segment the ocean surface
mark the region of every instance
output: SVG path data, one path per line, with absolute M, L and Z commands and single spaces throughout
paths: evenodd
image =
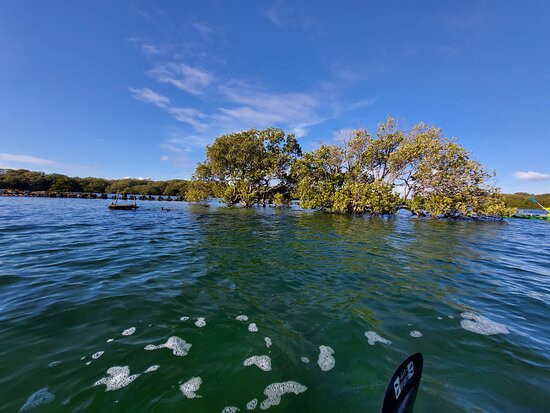
M 508 220 L 501 222 L 451 222 L 416 219 L 403 212 L 390 219 L 370 219 L 290 209 L 205 207 L 173 202 L 142 202 L 139 211 L 109 211 L 104 200 L 20 198 L 0 198 L 0 412 L 219 412 L 231 405 L 243 412 L 250 401 L 273 412 L 378 412 L 387 383 L 398 364 L 411 353 L 423 352 L 425 365 L 414 412 L 550 412 L 550 221 Z M 294 392 L 279 398 L 266 386 L 291 381 L 285 388 Z M 365 332 L 383 339 L 370 345 Z M 326 357 L 319 359 L 321 345 Z M 235 319 L 246 314 L 248 321 Z

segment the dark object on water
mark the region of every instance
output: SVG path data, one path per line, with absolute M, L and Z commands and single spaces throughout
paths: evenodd
M 129 204 L 119 205 L 114 203 L 110 203 L 108 207 L 109 209 L 120 210 L 134 210 L 138 208 L 140 207 L 134 204 Z
M 138 206 L 137 206 L 135 198 L 134 199 L 134 203 L 132 204 L 117 204 L 118 198 L 118 192 L 115 197 L 115 201 L 110 203 L 108 207 L 109 209 L 116 210 L 135 210 L 140 207 Z
M 423 367 L 423 357 L 421 353 L 416 353 L 406 359 L 396 370 L 392 376 L 388 384 L 381 409 L 381 413 L 403 413 L 412 412 L 421 379 Z

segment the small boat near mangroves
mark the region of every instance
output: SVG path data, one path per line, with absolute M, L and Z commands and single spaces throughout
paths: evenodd
M 545 211 L 536 210 L 532 210 L 518 209 L 515 214 L 512 215 L 511 218 L 528 219 L 533 219 L 546 220 L 550 221 L 550 214 L 543 212 Z
M 550 220 L 550 208 L 545 207 L 537 201 L 534 197 L 530 197 L 530 201 L 535 204 L 539 206 L 542 210 L 518 209 L 517 208 L 516 213 L 511 216 L 512 218 L 529 219 L 535 219 Z
M 137 210 L 138 207 L 136 201 L 134 197 L 134 203 L 132 204 L 118 204 L 118 194 L 117 192 L 115 199 L 115 201 L 110 203 L 108 207 L 109 209 L 116 210 Z

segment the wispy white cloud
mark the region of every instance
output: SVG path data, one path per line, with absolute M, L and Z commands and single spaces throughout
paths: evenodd
M 306 125 L 311 125 L 321 122 L 324 118 L 319 113 L 321 105 L 319 98 L 313 94 L 301 92 L 284 93 L 258 89 L 244 83 L 236 83 L 230 86 L 221 86 L 219 90 L 227 102 L 239 105 L 234 107 L 223 107 L 219 109 L 219 118 L 231 119 L 244 127 L 288 126 L 293 127 L 301 125 L 303 131 Z
M 37 157 L 28 155 L 14 154 L 4 153 L 0 153 L 0 161 L 4 161 L 10 163 L 28 164 L 32 165 L 47 166 L 55 165 L 57 163 L 51 160 Z
M 199 33 L 202 37 L 206 39 L 215 34 L 216 34 L 216 32 L 213 28 L 206 24 L 201 22 L 195 22 L 194 21 L 193 26 Z
M 159 94 L 148 88 L 143 88 L 139 89 L 133 88 L 128 88 L 133 97 L 139 100 L 144 102 L 153 104 L 160 107 L 167 107 L 170 103 L 170 99 L 167 97 Z
M 192 108 L 172 107 L 166 108 L 168 113 L 172 114 L 175 119 L 181 122 L 188 124 L 197 130 L 202 131 L 207 129 L 207 125 L 198 119 L 203 119 L 208 116 L 198 110 Z
M 282 1 L 277 1 L 270 6 L 267 10 L 265 10 L 264 14 L 270 21 L 276 25 L 281 28 L 286 28 L 293 24 L 295 20 L 295 8 L 286 4 Z
M 513 174 L 514 178 L 515 178 L 519 180 L 530 181 L 537 181 L 550 180 L 550 174 L 532 171 L 522 172 L 524 171 L 518 171 Z
M 186 108 L 174 106 L 171 104 L 171 100 L 167 97 L 159 94 L 148 88 L 143 88 L 139 89 L 133 88 L 129 88 L 131 95 L 135 98 L 141 101 L 152 104 L 162 109 L 172 115 L 177 120 L 181 122 L 186 123 L 198 130 L 204 130 L 208 127 L 206 124 L 199 120 L 207 117 L 205 114 L 193 108 Z
M 203 93 L 205 87 L 209 85 L 213 79 L 212 75 L 208 72 L 199 68 L 186 65 L 182 63 L 172 63 L 160 64 L 155 67 L 150 73 L 156 80 L 162 83 L 168 83 L 173 85 L 182 90 L 194 95 L 198 95 Z
M 146 40 L 138 37 L 128 37 L 127 40 L 132 43 L 148 57 L 153 57 L 162 55 L 166 54 L 166 50 L 162 47 Z

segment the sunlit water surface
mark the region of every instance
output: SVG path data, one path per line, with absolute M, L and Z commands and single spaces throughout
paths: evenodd
M 283 395 L 281 403 L 267 410 L 275 412 L 373 412 L 378 411 L 385 387 L 395 367 L 408 355 L 420 351 L 426 360 L 415 411 L 548 412 L 550 401 L 550 223 L 545 221 L 507 220 L 503 222 L 448 222 L 414 219 L 403 213 L 391 219 L 365 219 L 294 210 L 207 208 L 179 203 L 147 202 L 136 212 L 107 210 L 107 201 L 66 199 L 0 198 L 0 411 L 17 412 L 32 394 L 46 386 L 55 399 L 31 412 L 220 412 L 228 405 L 246 411 L 246 403 L 258 398 L 258 412 L 268 384 L 293 380 L 308 388 L 303 393 Z M 505 326 L 509 333 L 485 336 L 461 328 L 461 312 L 473 312 Z M 133 375 L 157 366 L 118 390 L 106 391 L 105 385 L 94 386 L 112 366 L 127 366 Z M 145 351 L 147 344 L 161 345 L 174 335 L 192 345 L 186 356 L 176 356 L 170 348 Z M 323 372 L 318 364 L 319 346 L 332 347 L 335 367 Z M 197 398 L 187 399 L 179 387 L 195 376 L 202 379 Z M 268 355 L 272 363 L 270 372 L 242 362 L 253 355 Z M 392 343 L 370 345 L 364 334 L 371 330 Z M 205 327 L 195 326 L 198 317 L 204 317 Z M 237 315 L 248 315 L 249 321 L 236 321 Z M 253 321 L 259 332 L 247 330 Z M 121 333 L 135 326 L 133 335 Z M 268 350 L 264 338 L 268 336 L 272 343 Z M 413 329 L 423 336 L 411 337 Z

